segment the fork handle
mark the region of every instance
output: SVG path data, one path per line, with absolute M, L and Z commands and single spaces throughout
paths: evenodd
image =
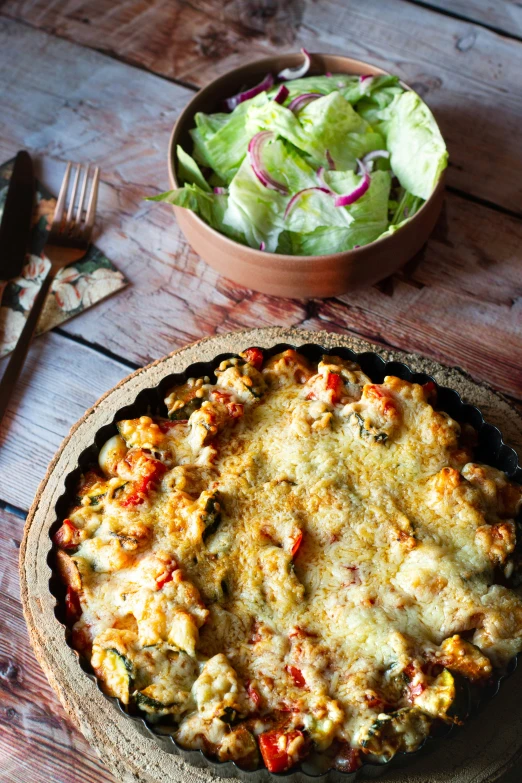
M 51 266 L 40 288 L 31 308 L 24 326 L 9 360 L 8 364 L 0 382 L 0 423 L 1 423 L 23 366 L 46 298 L 55 276 L 56 272 Z

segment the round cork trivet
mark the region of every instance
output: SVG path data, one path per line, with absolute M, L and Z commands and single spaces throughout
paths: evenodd
M 134 723 L 118 711 L 80 668 L 76 655 L 65 642 L 64 630 L 54 615 L 55 600 L 49 589 L 50 570 L 47 560 L 50 548 L 49 529 L 55 519 L 54 505 L 64 490 L 64 477 L 77 466 L 79 454 L 93 442 L 94 433 L 103 425 L 111 421 L 115 411 L 133 402 L 142 389 L 153 387 L 171 373 L 180 372 L 196 361 L 208 361 L 225 352 L 238 352 L 250 346 L 269 347 L 285 341 L 296 346 L 308 343 L 319 343 L 328 349 L 343 346 L 359 351 L 376 350 L 386 359 L 403 361 L 413 369 L 431 374 L 439 383 L 456 389 L 466 401 L 479 407 L 487 420 L 501 428 L 506 443 L 522 451 L 522 417 L 500 395 L 474 382 L 461 371 L 418 356 L 384 349 L 348 335 L 285 329 L 275 327 L 221 335 L 200 341 L 133 373 L 100 399 L 71 430 L 52 462 L 40 486 L 27 520 L 20 556 L 22 602 L 32 645 L 45 673 L 68 713 L 114 775 L 126 783 L 208 783 L 218 777 L 210 770 L 191 766 L 178 756 L 164 752 L 154 741 L 143 736 Z M 520 704 L 522 677 L 520 669 L 503 686 L 500 693 L 482 713 L 424 757 L 422 753 L 403 770 L 389 769 L 381 780 L 391 783 L 492 783 L 514 768 L 522 757 L 522 708 Z

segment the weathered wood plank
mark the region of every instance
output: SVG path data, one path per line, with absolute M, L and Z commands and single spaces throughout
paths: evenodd
M 0 498 L 23 509 L 29 509 L 39 483 L 45 474 L 47 466 L 62 440 L 76 420 L 106 391 L 130 372 L 128 368 L 88 348 L 79 345 L 67 338 L 49 332 L 34 342 L 2 426 L 0 445 Z M 1 369 L 7 359 L 0 363 Z
M 57 191 L 66 158 L 96 161 L 102 168 L 103 183 L 99 199 L 100 229 L 98 244 L 128 276 L 134 285 L 67 324 L 64 329 L 142 365 L 192 340 L 219 331 L 274 324 L 293 326 L 306 322 L 311 311 L 305 303 L 271 298 L 245 290 L 218 276 L 192 252 L 180 234 L 169 207 L 144 203 L 141 196 L 167 186 L 165 155 L 170 125 L 189 94 L 185 89 L 95 53 L 7 20 L 0 32 L 0 88 L 12 83 L 10 64 L 16 60 L 18 76 L 17 97 L 4 106 L 0 153 L 6 159 L 22 145 L 37 152 L 44 181 Z M 417 265 L 410 265 L 409 285 L 430 287 L 430 309 L 423 312 L 424 336 L 421 345 L 413 328 L 402 329 L 404 300 L 397 292 L 386 298 L 386 310 L 377 305 L 383 295 L 371 289 L 345 298 L 335 307 L 342 326 L 365 335 L 393 335 L 394 345 L 440 357 L 439 336 L 441 313 L 468 312 L 465 330 L 452 319 L 445 330 L 445 360 L 462 366 L 478 379 L 486 380 L 515 397 L 522 397 L 521 375 L 511 372 L 512 352 L 521 350 L 520 303 L 522 294 L 518 252 L 522 239 L 522 222 L 449 193 L 446 214 Z M 358 303 L 374 297 L 375 307 L 365 307 L 364 323 L 358 319 Z M 55 71 L 60 73 L 60 83 L 53 81 Z
M 36 660 L 30 646 L 19 597 L 18 564 L 18 551 L 22 534 L 23 520 L 5 511 L 0 509 L 0 729 L 0 783 L 115 783 L 115 779 L 98 759 L 84 738 L 71 724 Z
M 463 17 L 473 22 L 478 22 L 507 35 L 522 38 L 522 5 L 516 0 L 427 0 L 426 4 L 434 7 Z
M 6 14 L 88 46 L 95 47 L 170 78 L 201 85 L 230 68 L 276 51 L 294 50 L 302 45 L 313 51 L 335 51 L 368 60 L 396 72 L 423 95 L 435 111 L 449 145 L 452 161 L 449 179 L 452 186 L 521 213 L 522 209 L 522 150 L 518 140 L 522 95 L 516 88 L 522 64 L 522 46 L 485 28 L 400 0 L 368 0 L 364 3 L 343 3 L 338 0 L 296 0 L 266 4 L 265 0 L 194 0 L 190 2 L 157 0 L 146 3 L 131 0 L 115 5 L 104 0 L 6 0 L 2 10 Z

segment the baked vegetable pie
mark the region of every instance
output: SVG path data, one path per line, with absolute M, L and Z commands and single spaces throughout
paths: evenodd
M 292 349 L 266 360 L 259 348 L 220 363 L 215 380 L 193 377 L 166 396 L 168 418 L 146 416 L 118 422 L 118 432 L 99 452 L 99 466 L 82 475 L 76 503 L 54 536 L 57 564 L 66 586 L 66 610 L 74 647 L 89 660 L 105 691 L 152 721 L 167 724 L 179 744 L 252 769 L 263 762 L 271 772 L 285 772 L 310 753 L 326 753 L 336 768 L 353 772 L 367 756 L 380 761 L 417 748 L 438 723 L 461 723 L 468 714 L 473 695 L 522 648 L 522 601 L 509 586 L 516 570 L 516 524 L 522 493 L 501 471 L 473 461 L 474 430 L 437 409 L 435 384 L 417 385 L 392 376 L 375 385 L 355 363 L 331 355 L 314 364 Z

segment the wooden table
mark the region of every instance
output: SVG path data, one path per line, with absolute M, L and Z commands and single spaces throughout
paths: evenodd
M 0 453 L 0 783 L 88 783 L 114 781 L 67 719 L 29 649 L 18 594 L 17 558 L 24 517 L 52 455 L 69 428 L 97 398 L 131 370 L 202 336 L 253 326 L 278 325 L 352 332 L 381 344 L 422 353 L 461 368 L 507 395 L 516 406 L 522 402 L 522 149 L 520 127 L 522 120 L 522 4 L 508 0 L 352 0 L 124 0 L 5 0 L 0 10 L 0 161 L 26 147 L 35 157 L 40 178 L 56 192 L 66 160 L 97 162 L 102 171 L 97 244 L 131 280 L 132 286 L 35 342 L 5 424 Z M 408 268 L 378 286 L 338 298 L 305 302 L 272 298 L 241 288 L 219 277 L 192 252 L 180 234 L 168 208 L 143 202 L 143 197 L 167 188 L 166 149 L 173 121 L 196 89 L 222 72 L 259 56 L 303 46 L 312 51 L 338 52 L 364 59 L 397 73 L 424 96 L 436 114 L 449 145 L 451 160 L 445 213 L 427 246 Z

